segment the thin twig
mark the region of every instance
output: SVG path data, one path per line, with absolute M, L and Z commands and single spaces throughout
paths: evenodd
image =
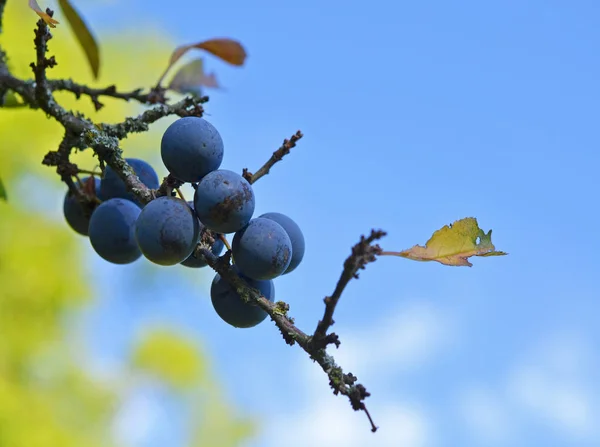
M 329 344 L 335 344 L 337 348 L 340 343 L 337 334 L 333 333 L 327 334 L 328 329 L 334 324 L 333 316 L 335 309 L 344 290 L 348 283 L 354 278 L 358 279 L 358 274 L 359 270 L 364 269 L 368 263 L 375 261 L 377 255 L 381 254 L 382 250 L 379 245 L 372 245 L 372 243 L 386 235 L 386 233 L 380 230 L 372 230 L 369 237 L 361 236 L 361 239 L 352 249 L 351 255 L 345 260 L 343 270 L 332 295 L 324 298 L 325 306 L 324 316 L 319 322 L 312 338 L 311 342 L 317 349 L 326 347 Z
M 93 171 L 89 170 L 81 169 L 79 167 L 78 171 L 79 173 L 88 174 L 94 176 L 101 176 L 102 174 L 102 172 Z
M 164 89 L 153 89 L 146 93 L 142 93 L 143 89 L 138 89 L 128 92 L 120 92 L 114 84 L 104 88 L 92 88 L 85 85 L 79 84 L 70 79 L 48 80 L 49 89 L 53 91 L 68 91 L 73 93 L 78 100 L 82 95 L 89 96 L 96 110 L 100 110 L 105 105 L 98 99 L 102 96 L 128 101 L 133 100 L 143 104 L 148 104 L 165 103 L 167 99 L 164 94 Z
M 177 193 L 182 200 L 187 202 L 183 193 L 179 187 L 177 188 L 176 189 Z
M 356 383 L 356 377 L 350 373 L 345 374 L 332 356 L 326 352 L 327 343 L 321 343 L 320 333 L 323 329 L 326 331 L 330 325 L 322 326 L 320 321 L 314 336 L 310 336 L 295 326 L 293 319 L 288 316 L 289 305 L 282 301 L 272 302 L 262 296 L 258 290 L 249 287 L 247 283 L 236 274 L 229 264 L 231 254 L 230 250 L 220 258 L 214 255 L 210 249 L 199 247 L 198 251 L 212 268 L 230 283 L 239 295 L 247 302 L 256 304 L 267 313 L 275 323 L 286 342 L 290 345 L 298 344 L 312 359 L 318 363 L 329 378 L 330 384 L 335 394 L 342 394 L 348 397 L 354 411 L 363 410 L 367 415 L 374 433 L 377 429 L 364 403 L 365 398 L 370 395 L 364 386 Z M 367 238 L 361 235 L 361 240 L 352 248 L 352 253 L 344 264 L 344 271 L 334 294 L 337 298 L 326 303 L 326 314 L 333 325 L 332 315 L 336 305 L 346 284 L 357 275 L 358 270 L 364 268 L 368 262 L 374 261 L 376 253 L 381 250 L 378 245 L 372 246 L 373 241 L 384 236 L 385 232 L 372 230 L 371 235 Z M 337 335 L 332 334 L 338 344 Z
M 303 137 L 302 131 L 298 130 L 289 140 L 285 139 L 280 147 L 273 153 L 269 159 L 257 172 L 253 174 L 246 168 L 243 169 L 243 177 L 251 184 L 255 183 L 259 179 L 269 173 L 271 168 L 278 162 L 281 161 L 284 156 L 288 154 L 292 148 L 296 146 L 297 141 Z
M 188 97 L 174 104 L 145 95 L 139 89 L 128 93 L 118 92 L 113 86 L 102 89 L 95 89 L 77 84 L 70 80 L 47 80 L 46 69 L 57 65 L 54 57 L 46 58 L 47 43 L 52 37 L 46 24 L 39 19 L 35 32 L 36 62 L 32 64 L 35 81 L 19 79 L 11 75 L 6 63 L 5 53 L 0 48 L 0 89 L 9 89 L 19 94 L 30 107 L 40 109 L 61 123 L 66 132 L 57 150 L 47 153 L 42 163 L 54 167 L 67 185 L 83 202 L 87 201 L 94 207 L 98 201 L 86 196 L 90 195 L 76 186 L 72 179 L 79 173 L 95 173 L 78 169 L 69 159 L 73 147 L 82 150 L 90 147 L 97 156 L 102 170 L 106 164 L 112 168 L 142 203 L 146 203 L 158 196 L 169 195 L 183 183 L 168 175 L 157 190 L 150 190 L 141 181 L 123 157 L 119 142 L 131 133 L 147 131 L 151 123 L 169 115 L 186 116 L 203 116 L 202 104 L 209 99 Z M 296 327 L 292 318 L 288 316 L 289 305 L 282 301 L 272 302 L 268 300 L 239 277 L 231 267 L 231 248 L 223 235 L 205 234 L 195 252 L 197 256 L 202 256 L 210 266 L 228 281 L 245 301 L 257 305 L 272 318 L 287 344 L 298 344 L 326 373 L 334 393 L 347 396 L 353 409 L 366 411 L 373 432 L 377 429 L 364 403 L 369 394 L 352 373 L 345 373 L 326 350 L 329 343 L 340 344 L 335 334 L 326 334 L 333 321 L 333 313 L 345 286 L 368 262 L 372 262 L 382 249 L 370 243 L 386 234 L 380 231 L 373 231 L 367 239 L 363 236 L 344 265 L 344 270 L 332 296 L 325 299 L 325 313 L 313 335 L 309 335 Z M 55 101 L 52 92 L 61 90 L 70 91 L 78 96 L 85 95 L 90 97 L 97 108 L 101 107 L 98 97 L 105 96 L 126 100 L 130 99 L 151 104 L 155 99 L 159 104 L 137 116 L 128 118 L 117 124 L 95 123 L 78 114 L 66 110 Z M 299 130 L 278 149 L 254 175 L 244 168 L 244 176 L 251 184 L 269 173 L 271 167 L 289 153 L 303 135 Z M 213 254 L 207 241 L 214 243 L 215 236 L 221 238 L 229 250 L 219 258 Z M 3 10 L 5 0 L 0 0 L 0 20 Z M 54 13 L 47 8 L 46 13 L 51 17 Z M 155 87 L 154 91 L 159 95 L 161 90 Z
M 232 249 L 227 239 L 224 234 L 220 234 L 219 232 L 218 236 L 219 238 L 224 244 L 227 249 L 227 250 L 231 251 Z
M 144 132 L 149 130 L 149 125 L 167 116 L 176 115 L 181 117 L 190 116 L 196 116 L 201 117 L 203 113 L 202 103 L 207 101 L 208 97 L 195 98 L 191 97 L 187 97 L 182 100 L 172 105 L 162 104 L 156 106 L 135 117 L 126 118 L 122 123 L 114 125 L 103 125 L 103 130 L 109 135 L 122 139 L 131 133 L 137 133 Z

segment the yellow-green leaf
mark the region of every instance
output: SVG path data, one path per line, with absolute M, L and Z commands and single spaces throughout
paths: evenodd
M 492 229 L 487 234 L 479 227 L 476 219 L 471 217 L 459 220 L 436 231 L 424 246 L 416 245 L 409 249 L 399 252 L 383 252 L 382 255 L 389 255 L 398 256 L 418 261 L 436 261 L 445 265 L 456 266 L 472 266 L 468 258 L 474 256 L 497 256 L 508 255 L 504 252 L 496 251 L 491 239 Z
M 100 63 L 99 49 L 96 41 L 89 28 L 83 20 L 80 14 L 76 11 L 68 0 L 59 0 L 58 2 L 63 13 L 67 19 L 76 37 L 83 49 L 90 65 L 95 79 L 98 78 Z
M 6 190 L 2 181 L 2 179 L 0 179 L 0 199 L 7 201 L 7 195 Z
M 54 28 L 57 26 L 55 25 L 61 23 L 51 17 L 45 12 L 44 12 L 38 4 L 36 0 L 29 0 L 28 4 L 30 8 L 36 12 L 44 21 L 49 27 Z

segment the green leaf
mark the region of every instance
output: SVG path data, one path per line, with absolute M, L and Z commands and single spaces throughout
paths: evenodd
M 1 179 L 0 180 L 0 199 L 7 201 L 8 200 L 6 190 L 3 183 Z
M 85 22 L 83 20 L 78 12 L 76 11 L 68 0 L 59 0 L 58 2 L 62 11 L 70 25 L 85 53 L 91 67 L 95 79 L 98 78 L 100 63 L 99 49 L 96 41 Z
M 382 255 L 398 256 L 418 261 L 436 261 L 445 265 L 456 266 L 472 266 L 468 258 L 474 256 L 502 256 L 508 253 L 496 251 L 491 239 L 492 229 L 487 234 L 479 227 L 476 219 L 471 217 L 459 220 L 436 231 L 424 246 L 416 245 L 409 249 L 399 252 L 382 252 Z
M 205 367 L 196 345 L 181 334 L 167 328 L 154 328 L 141 339 L 132 354 L 132 365 L 146 372 L 175 387 L 192 385 L 198 382 L 203 376 Z

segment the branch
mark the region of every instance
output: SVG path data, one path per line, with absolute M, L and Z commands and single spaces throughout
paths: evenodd
M 299 129 L 289 140 L 284 138 L 284 141 L 280 148 L 275 151 L 267 162 L 254 174 L 250 173 L 247 168 L 243 168 L 243 177 L 251 184 L 255 183 L 256 181 L 270 172 L 271 167 L 281 160 L 285 155 L 289 154 L 290 151 L 303 136 L 302 132 Z
M 201 104 L 209 98 L 186 98 L 173 105 L 161 104 L 154 108 L 146 111 L 134 118 L 127 118 L 120 124 L 102 124 L 96 125 L 83 117 L 66 110 L 57 103 L 52 94 L 52 87 L 69 86 L 69 81 L 60 80 L 48 81 L 46 77 L 46 69 L 57 65 L 54 57 L 46 59 L 47 43 L 53 37 L 45 23 L 41 18 L 37 23 L 35 32 L 36 62 L 31 64 L 36 82 L 21 80 L 12 76 L 5 65 L 0 64 L 0 84 L 20 94 L 31 107 L 41 109 L 65 127 L 65 138 L 58 151 L 51 151 L 45 157 L 43 163 L 49 166 L 57 166 L 57 171 L 69 186 L 70 174 L 78 168 L 67 160 L 73 147 L 83 150 L 90 146 L 98 156 L 99 160 L 109 165 L 125 183 L 129 191 L 133 192 L 144 204 L 156 197 L 167 193 L 166 188 L 161 187 L 156 191 L 149 190 L 139 179 L 133 170 L 123 158 L 118 140 L 125 138 L 129 133 L 147 131 L 148 125 L 163 117 L 174 114 L 180 116 L 201 116 L 203 112 Z M 96 94 L 99 90 L 87 88 L 86 92 Z M 52 16 L 54 11 L 47 9 L 47 14 Z
M 67 80 L 47 80 L 46 70 L 57 64 L 54 57 L 46 58 L 47 43 L 53 37 L 43 20 L 38 20 L 35 33 L 36 62 L 31 64 L 36 81 L 22 80 L 12 76 L 7 67 L 5 54 L 0 48 L 0 90 L 9 89 L 19 94 L 30 107 L 40 109 L 58 121 L 65 129 L 64 137 L 57 150 L 46 154 L 43 163 L 49 166 L 55 166 L 58 174 L 79 199 L 94 205 L 76 186 L 73 179 L 81 170 L 69 160 L 72 149 L 92 148 L 104 170 L 104 162 L 114 170 L 141 202 L 146 203 L 161 195 L 169 195 L 182 184 L 169 174 L 157 190 L 150 190 L 143 184 L 123 157 L 119 142 L 131 133 L 147 131 L 150 124 L 168 115 L 187 116 L 203 116 L 202 104 L 209 99 L 188 97 L 174 104 L 167 104 L 163 89 L 156 88 L 146 95 L 140 90 L 119 93 L 114 85 L 101 89 L 95 89 Z M 332 296 L 325 299 L 325 313 L 313 335 L 309 335 L 295 326 L 293 318 L 288 316 L 289 305 L 283 301 L 271 302 L 241 279 L 231 267 L 231 250 L 219 258 L 213 254 L 207 242 L 212 242 L 217 235 L 213 233 L 204 235 L 196 250 L 196 256 L 203 256 L 207 263 L 234 287 L 243 300 L 258 306 L 266 312 L 274 322 L 288 345 L 298 344 L 326 373 L 334 393 L 347 396 L 353 409 L 366 411 L 373 432 L 377 429 L 363 401 L 370 395 L 351 373 L 346 373 L 326 351 L 329 344 L 339 345 L 338 335 L 326 333 L 333 323 L 333 313 L 343 291 L 349 281 L 381 252 L 379 245 L 370 245 L 386 233 L 373 230 L 368 238 L 362 236 L 360 242 L 353 247 L 351 256 L 345 261 L 343 272 Z M 94 123 L 79 114 L 66 110 L 56 102 L 53 96 L 53 91 L 70 91 L 78 97 L 89 96 L 98 110 L 102 105 L 98 99 L 103 96 L 126 100 L 134 100 L 145 104 L 158 103 L 155 107 L 145 111 L 136 117 L 129 117 L 119 124 Z M 294 147 L 303 134 L 299 131 L 289 139 L 284 140 L 283 144 L 254 175 L 244 168 L 243 176 L 252 184 L 262 177 Z M 6 1 L 0 0 L 0 19 Z M 51 17 L 54 13 L 47 8 L 46 13 Z
M 57 63 L 53 55 L 48 59 L 44 56 L 48 50 L 47 43 L 52 37 L 48 27 L 42 19 L 38 19 L 37 26 L 35 32 L 36 63 L 30 64 L 35 77 L 35 84 L 33 91 L 37 106 L 44 110 L 47 114 L 53 117 L 62 124 L 65 128 L 77 133 L 82 132 L 86 127 L 81 119 L 75 117 L 72 113 L 68 112 L 55 101 L 49 88 L 46 76 L 46 68 L 53 68 Z M 25 82 L 24 84 L 18 85 L 16 91 L 20 93 L 27 90 Z M 46 12 L 51 18 L 53 15 L 53 11 L 47 7 Z
M 323 343 L 329 338 L 325 336 L 321 337 L 333 323 L 332 316 L 340 296 L 345 287 L 350 280 L 358 277 L 357 273 L 359 269 L 364 269 L 367 263 L 374 261 L 381 248 L 377 245 L 371 246 L 372 242 L 384 236 L 385 232 L 372 230 L 368 239 L 361 235 L 361 240 L 352 248 L 352 253 L 344 263 L 344 270 L 333 295 L 325 299 L 326 307 L 324 321 L 320 321 L 314 336 L 310 336 L 295 326 L 293 319 L 288 316 L 289 305 L 282 301 L 272 302 L 260 294 L 258 290 L 250 287 L 247 282 L 240 278 L 230 265 L 231 254 L 230 250 L 220 258 L 214 255 L 210 249 L 200 244 L 196 251 L 196 256 L 203 256 L 208 265 L 228 281 L 244 301 L 257 305 L 267 313 L 275 323 L 287 344 L 291 345 L 298 344 L 313 360 L 317 362 L 328 376 L 330 385 L 336 395 L 341 394 L 348 397 L 354 411 L 363 410 L 367 415 L 374 433 L 377 429 L 366 407 L 364 401 L 370 394 L 363 385 L 357 383 L 357 378 L 351 373 L 344 374 L 343 370 L 335 361 L 334 357 L 326 352 L 326 346 L 330 343 L 340 344 L 336 334 L 330 334 L 335 337 L 335 342 Z
M 340 343 L 337 334 L 333 333 L 327 334 L 328 329 L 334 324 L 333 315 L 336 307 L 346 286 L 353 278 L 358 279 L 358 273 L 360 269 L 365 269 L 367 264 L 376 260 L 376 256 L 382 253 L 382 248 L 378 245 L 370 245 L 375 241 L 381 238 L 387 234 L 380 230 L 372 230 L 369 237 L 361 236 L 361 240 L 352 249 L 352 253 L 344 263 L 344 268 L 332 295 L 324 298 L 325 308 L 324 316 L 319 322 L 312 338 L 311 342 L 316 349 L 323 348 L 330 344 L 335 344 L 338 348 Z
M 47 50 L 47 42 L 53 37 L 44 21 L 41 18 L 37 23 L 37 27 L 35 31 L 35 37 L 34 41 L 36 50 L 36 63 L 31 63 L 30 65 L 33 71 L 35 79 L 35 96 L 38 102 L 46 107 L 48 113 L 58 119 L 61 111 L 56 107 L 60 107 L 55 102 L 49 89 L 46 77 L 46 68 L 53 68 L 57 63 L 53 55 L 49 60 L 45 56 Z M 53 11 L 47 9 L 47 13 L 51 18 L 53 15 Z
M 169 173 L 164 179 L 157 191 L 157 196 L 162 196 L 171 195 L 172 191 L 182 186 L 183 182 L 177 179 Z
M 44 159 L 42 163 L 48 165 L 52 165 L 57 167 L 57 172 L 61 177 L 61 178 L 67 185 L 72 194 L 81 199 L 83 198 L 83 194 L 73 181 L 72 177 L 77 174 L 77 166 L 69 162 L 69 155 L 72 148 L 76 143 L 76 140 L 66 132 L 56 152 L 52 152 L 51 154 L 57 154 L 53 157 L 47 155 Z
M 134 118 L 126 118 L 124 122 L 114 125 L 102 125 L 103 129 L 108 135 L 123 139 L 130 133 L 138 133 L 147 131 L 149 127 L 148 125 L 153 123 L 164 117 L 171 115 L 176 115 L 181 117 L 190 116 L 197 116 L 201 117 L 203 114 L 203 108 L 201 104 L 208 101 L 208 97 L 195 98 L 191 97 L 187 97 L 182 100 L 174 104 L 170 105 L 162 104 L 146 111 Z
M 164 94 L 165 89 L 152 89 L 147 93 L 142 93 L 143 89 L 138 89 L 128 92 L 119 92 L 114 84 L 104 88 L 92 88 L 85 85 L 79 84 L 70 79 L 60 79 L 56 80 L 49 80 L 48 84 L 51 91 L 68 91 L 73 93 L 79 100 L 82 95 L 89 96 L 96 110 L 100 110 L 104 105 L 98 98 L 102 96 L 110 97 L 127 101 L 134 100 L 143 104 L 148 104 L 165 103 L 167 99 Z

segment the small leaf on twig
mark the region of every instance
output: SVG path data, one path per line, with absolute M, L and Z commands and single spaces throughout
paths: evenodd
M 425 247 L 418 245 L 400 252 L 383 252 L 382 255 L 390 255 L 403 257 L 418 261 L 436 261 L 445 265 L 456 266 L 473 266 L 467 259 L 472 256 L 497 256 L 508 255 L 504 252 L 496 251 L 491 241 L 491 229 L 487 234 L 479 227 L 476 218 L 465 218 L 437 230 L 427 242 Z
M 80 14 L 76 11 L 68 0 L 59 0 L 58 2 L 62 11 L 70 25 L 77 39 L 81 45 L 85 53 L 92 70 L 95 79 L 98 78 L 100 63 L 99 49 L 96 41 L 89 28 L 83 20 Z
M 57 26 L 55 25 L 61 23 L 51 17 L 45 12 L 41 9 L 36 0 L 29 0 L 28 4 L 30 8 L 36 12 L 44 21 L 49 27 L 54 28 Z
M 0 179 L 0 199 L 7 201 L 8 200 L 6 190 L 2 181 L 2 179 Z
M 175 49 L 171 56 L 167 67 L 158 82 L 159 85 L 173 65 L 186 53 L 192 49 L 199 49 L 204 50 L 223 60 L 233 65 L 240 66 L 244 64 L 247 54 L 243 46 L 237 41 L 226 38 L 218 38 L 204 41 L 198 43 L 180 46 Z
M 203 59 L 195 59 L 181 67 L 177 72 L 171 81 L 168 88 L 174 91 L 185 94 L 190 93 L 196 94 L 200 87 L 219 88 L 219 86 L 214 73 L 206 74 L 204 71 Z

